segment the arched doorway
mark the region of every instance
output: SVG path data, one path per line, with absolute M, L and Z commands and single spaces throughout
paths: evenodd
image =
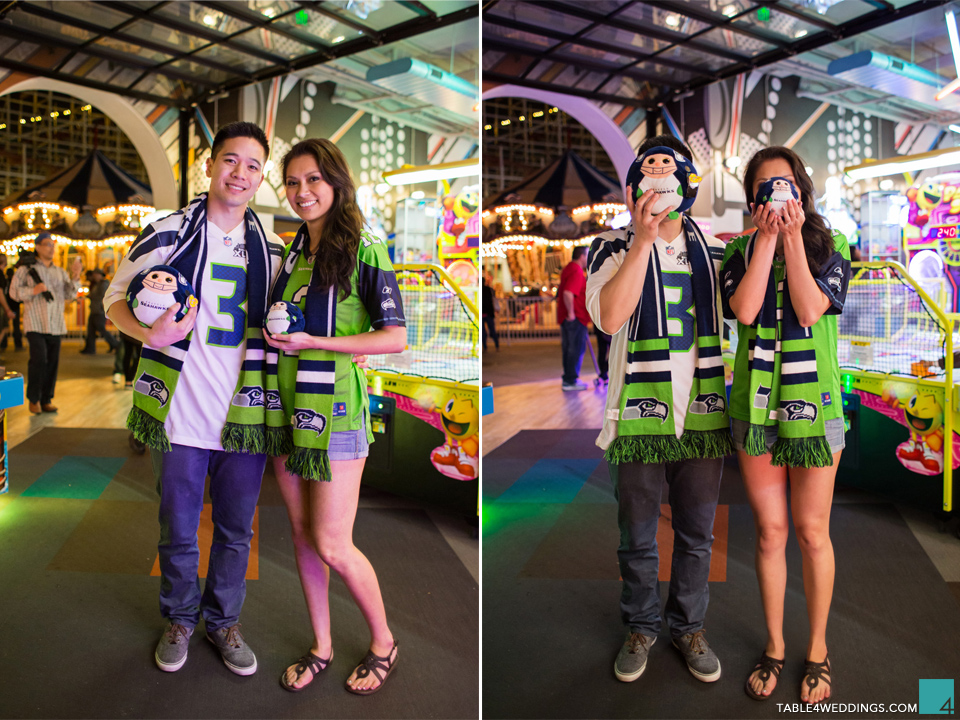
M 145 166 L 157 208 L 172 209 L 179 207 L 179 197 L 173 171 L 160 139 L 149 122 L 125 99 L 117 95 L 47 78 L 30 78 L 0 89 L 0 96 L 18 92 L 35 90 L 52 91 L 72 96 L 95 105 L 106 114 L 123 130 L 138 152 Z
M 587 99 L 563 94 L 505 84 L 496 87 L 483 93 L 483 100 L 504 97 L 518 97 L 539 101 L 556 106 L 573 117 L 591 132 L 606 152 L 616 169 L 621 184 L 625 185 L 627 172 L 635 157 L 634 149 L 620 127 L 594 103 Z

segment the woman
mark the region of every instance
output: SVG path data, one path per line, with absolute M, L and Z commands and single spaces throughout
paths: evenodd
M 304 311 L 307 331 L 281 335 L 265 334 L 268 345 L 280 352 L 267 354 L 268 448 L 291 522 L 298 569 L 314 632 L 314 641 L 308 653 L 288 668 L 279 680 L 286 690 L 302 691 L 333 658 L 328 594 L 331 567 L 341 575 L 372 632 L 370 650 L 345 683 L 347 691 L 369 695 L 379 690 L 396 665 L 398 645 L 389 628 L 375 572 L 366 557 L 353 545 L 352 536 L 362 472 L 371 436 L 365 377 L 351 360 L 352 355 L 402 352 L 407 338 L 398 285 L 384 245 L 363 230 L 364 220 L 355 200 L 356 191 L 342 152 L 329 140 L 308 139 L 295 145 L 281 161 L 288 202 L 304 223 L 287 250 L 271 301 L 290 300 Z
M 746 682 L 745 690 L 751 698 L 765 701 L 776 686 L 786 657 L 783 633 L 784 597 L 787 578 L 785 552 L 789 526 L 787 488 L 790 479 L 790 506 L 803 560 L 803 579 L 810 629 L 800 700 L 813 704 L 831 698 L 830 666 L 826 642 L 826 629 L 834 582 L 834 556 L 829 534 L 829 522 L 835 476 L 845 437 L 837 349 L 837 316 L 842 309 L 850 273 L 849 249 L 845 237 L 828 229 L 814 207 L 814 188 L 801 159 L 788 148 L 770 147 L 755 154 L 745 172 L 744 185 L 756 232 L 735 239 L 728 245 L 721 270 L 725 316 L 737 319 L 739 338 L 730 403 L 734 443 L 757 530 L 756 566 L 768 637 L 763 655 Z M 798 188 L 800 200 L 788 200 L 780 217 L 771 204 L 754 203 L 762 182 L 783 177 Z

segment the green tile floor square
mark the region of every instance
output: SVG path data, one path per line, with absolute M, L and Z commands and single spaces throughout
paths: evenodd
M 69 499 L 97 499 L 128 459 L 124 457 L 90 457 L 66 456 L 59 460 L 55 465 L 42 475 L 21 494 L 25 497 L 39 497 Z

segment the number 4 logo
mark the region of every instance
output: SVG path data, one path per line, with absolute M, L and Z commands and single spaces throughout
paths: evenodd
M 954 679 L 919 679 L 919 715 L 954 715 Z

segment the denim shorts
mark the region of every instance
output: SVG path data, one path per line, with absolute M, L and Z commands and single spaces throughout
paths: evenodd
M 365 426 L 364 422 L 359 430 L 331 432 L 328 450 L 328 457 L 330 461 L 340 461 L 366 458 L 369 453 L 369 444 Z
M 825 421 L 825 437 L 833 454 L 842 450 L 845 446 L 845 424 L 843 418 L 835 418 Z M 749 426 L 748 422 L 731 417 L 733 444 L 738 451 L 744 450 L 744 443 Z M 778 438 L 777 426 L 764 426 L 766 448 L 769 453 Z

